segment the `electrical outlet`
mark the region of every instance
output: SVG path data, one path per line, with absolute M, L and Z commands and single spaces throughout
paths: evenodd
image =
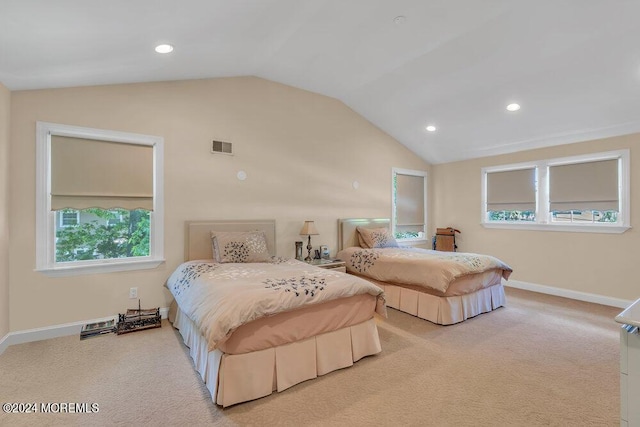
M 130 299 L 134 299 L 138 298 L 138 288 L 136 287 L 132 287 L 131 289 L 130 287 L 129 297 Z

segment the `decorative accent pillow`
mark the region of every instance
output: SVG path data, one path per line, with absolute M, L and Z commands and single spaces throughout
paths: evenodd
M 241 232 L 222 232 L 212 231 L 211 235 L 214 259 L 218 263 L 244 263 L 265 262 L 269 261 L 271 257 L 268 251 L 265 234 L 261 231 Z
M 366 248 L 375 248 L 400 247 L 388 228 L 371 228 L 357 227 L 358 237 L 361 247 Z

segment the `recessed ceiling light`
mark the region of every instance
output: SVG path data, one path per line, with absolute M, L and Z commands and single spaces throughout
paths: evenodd
M 173 46 L 169 44 L 161 44 L 155 47 L 155 52 L 164 54 L 165 53 L 169 53 L 173 51 Z
M 436 131 L 437 128 L 435 126 L 431 125 L 427 126 L 426 125 L 426 130 L 430 132 L 432 132 Z
M 406 22 L 406 17 L 404 16 L 398 16 L 394 18 L 393 22 L 398 25 L 400 25 Z
M 506 109 L 511 112 L 514 112 L 520 110 L 520 105 L 516 103 L 512 103 L 512 104 L 507 105 Z

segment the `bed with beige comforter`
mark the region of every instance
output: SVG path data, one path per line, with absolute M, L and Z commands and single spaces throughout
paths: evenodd
M 371 295 L 377 298 L 376 312 L 385 316 L 385 307 L 381 289 L 370 282 L 353 276 L 314 267 L 306 263 L 291 259 L 274 258 L 270 263 L 218 263 L 211 261 L 187 261 L 177 268 L 167 281 L 167 285 L 183 313 L 195 323 L 203 336 L 207 339 L 209 351 L 219 348 L 238 327 L 258 319 L 334 300 L 365 294 Z
M 365 248 L 351 246 L 340 251 L 336 256 L 346 262 L 347 272 L 368 279 L 385 290 L 386 306 L 403 311 L 438 324 L 447 325 L 461 322 L 482 313 L 490 312 L 504 305 L 506 300 L 502 280 L 508 279 L 512 272 L 511 267 L 493 256 L 471 253 L 446 252 L 407 247 Z
M 169 313 L 173 324 L 180 332 L 195 364 L 216 403 L 224 407 L 268 395 L 275 391 L 282 391 L 296 384 L 351 365 L 361 358 L 381 351 L 377 329 L 374 317 L 375 313 L 386 316 L 386 307 L 382 289 L 367 280 L 343 273 L 319 268 L 299 261 L 274 257 L 269 262 L 221 263 L 210 260 L 196 260 L 184 262 L 172 274 L 165 284 L 175 298 L 174 314 Z
M 511 267 L 493 256 L 469 253 L 445 252 L 418 248 L 398 247 L 366 249 L 357 247 L 349 247 L 339 252 L 338 257 L 346 263 L 347 271 L 356 273 L 362 276 L 380 281 L 431 288 L 444 294 L 455 280 L 468 276 L 494 270 L 499 270 L 502 277 L 508 279 L 512 271 Z

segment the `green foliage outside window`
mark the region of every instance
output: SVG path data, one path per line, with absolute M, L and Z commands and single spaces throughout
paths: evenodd
M 601 213 L 601 214 L 597 220 L 597 222 L 613 222 L 613 223 L 617 222 L 618 218 L 618 212 L 612 211 L 606 211 Z
M 612 211 L 555 211 L 551 213 L 553 222 L 586 222 L 615 223 L 618 219 L 618 212 Z M 488 211 L 488 221 L 518 221 L 535 222 L 535 211 L 514 211 Z
M 396 239 L 401 239 L 416 238 L 420 237 L 418 232 L 406 231 L 396 231 L 395 236 Z
M 618 212 L 614 211 L 604 211 L 586 210 L 584 211 L 575 210 L 571 211 L 552 211 L 552 220 L 555 222 L 591 223 L 615 223 L 618 219 Z
M 86 209 L 81 212 L 81 221 L 76 225 L 61 228 L 56 231 L 56 262 L 62 262 L 88 260 L 148 256 L 150 252 L 149 244 L 150 216 L 149 211 L 141 210 L 135 210 L 131 211 L 119 209 L 112 210 L 94 209 Z M 95 219 L 84 222 L 82 217 L 89 213 Z M 69 211 L 56 212 L 58 216 Z
M 488 217 L 489 221 L 528 221 L 532 222 L 535 221 L 535 211 L 519 211 L 513 210 L 511 211 L 488 211 Z

